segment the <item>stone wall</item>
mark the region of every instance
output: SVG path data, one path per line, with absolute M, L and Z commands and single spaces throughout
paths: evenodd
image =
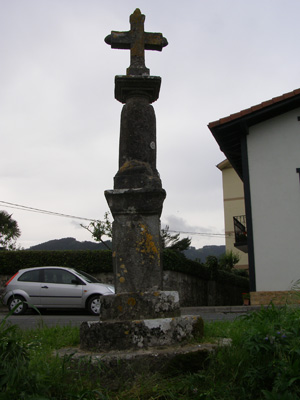
M 180 272 L 170 271 L 164 271 L 163 280 L 164 290 L 171 291 L 178 291 L 180 300 L 180 305 L 183 307 L 196 306 L 209 306 L 242 305 L 242 288 L 211 280 L 202 280 L 194 276 L 185 274 Z M 100 282 L 113 284 L 113 273 L 102 273 L 93 275 L 101 281 Z M 11 277 L 7 275 L 0 275 L 0 298 L 4 289 L 4 285 L 8 280 Z
M 164 290 L 175 290 L 179 292 L 180 303 L 182 307 L 197 306 L 214 306 L 237 305 L 242 305 L 242 288 L 211 280 L 203 280 L 194 276 L 185 274 L 180 272 L 170 271 L 164 271 Z
M 250 305 L 268 305 L 272 302 L 275 305 L 296 304 L 300 304 L 300 293 L 295 291 L 260 291 L 256 292 L 250 292 Z

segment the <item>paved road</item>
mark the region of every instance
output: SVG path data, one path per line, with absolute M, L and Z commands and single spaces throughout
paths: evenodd
M 46 325 L 50 327 L 58 325 L 62 326 L 66 325 L 75 326 L 80 326 L 83 321 L 98 321 L 99 317 L 90 316 L 87 312 L 80 310 L 69 311 L 59 310 L 60 311 L 43 310 L 40 315 L 29 309 L 25 315 L 15 316 L 9 316 L 7 320 L 23 329 L 32 329 Z M 235 307 L 189 307 L 181 309 L 183 315 L 199 315 L 206 321 L 229 320 L 233 320 L 238 317 L 258 308 L 256 307 L 248 307 L 239 306 Z M 7 311 L 0 307 L 0 322 L 7 316 Z
M 10 316 L 6 319 L 11 323 L 17 325 L 22 329 L 33 329 L 44 326 L 52 327 L 57 325 L 62 326 L 68 325 L 73 326 L 80 326 L 82 322 L 87 321 L 96 321 L 100 318 L 89 315 L 86 311 L 68 310 L 67 311 L 63 310 L 59 311 L 55 310 L 42 310 L 40 314 L 32 310 L 27 310 L 25 315 L 14 316 Z M 0 322 L 6 317 L 8 313 L 4 310 L 0 308 Z

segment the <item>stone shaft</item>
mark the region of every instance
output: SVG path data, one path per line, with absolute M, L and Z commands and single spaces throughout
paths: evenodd
M 161 260 L 160 216 L 162 211 L 162 207 L 166 194 L 162 187 L 161 181 L 156 166 L 156 122 L 154 110 L 150 103 L 158 98 L 160 83 L 160 78 L 154 77 L 127 77 L 121 76 L 116 78 L 116 91 L 119 100 L 126 103 L 123 107 L 121 118 L 119 152 L 119 169 L 114 178 L 114 190 L 105 191 L 106 198 L 114 219 L 113 226 L 113 259 L 116 293 L 151 291 L 163 290 L 163 272 Z
M 123 107 L 121 118 L 120 143 L 119 154 L 119 169 L 127 162 L 134 160 L 138 160 L 149 164 L 153 171 L 156 172 L 156 121 L 154 111 L 147 98 L 143 97 L 131 97 Z
M 158 215 L 146 215 L 132 214 L 130 215 L 116 215 L 114 220 L 113 227 L 114 244 L 113 249 L 113 260 L 115 279 L 115 287 L 116 293 L 129 292 L 150 291 L 161 290 L 163 282 L 161 259 L 160 254 L 161 250 L 160 241 L 160 223 Z
M 129 98 L 123 108 L 121 116 L 120 141 L 119 146 L 119 170 L 114 179 L 114 185 L 115 189 L 128 188 L 143 188 L 148 187 L 150 188 L 161 187 L 161 182 L 156 167 L 156 122 L 154 110 L 147 97 L 134 96 Z

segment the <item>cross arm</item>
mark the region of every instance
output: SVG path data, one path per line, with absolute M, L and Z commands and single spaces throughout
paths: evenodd
M 145 36 L 144 41 L 146 50 L 153 50 L 162 51 L 163 47 L 166 47 L 168 44 L 168 42 L 166 38 L 160 33 L 149 33 L 145 32 L 144 34 Z
M 105 38 L 105 42 L 110 45 L 111 45 L 112 48 L 125 49 L 130 49 L 131 47 L 131 31 L 123 32 L 112 31 L 110 35 L 109 35 Z
M 124 32 L 112 31 L 110 35 L 105 38 L 105 42 L 113 48 L 124 49 L 130 49 L 132 45 L 132 36 L 131 31 Z M 151 50 L 162 51 L 163 47 L 167 46 L 168 42 L 166 38 L 160 33 L 150 33 L 144 32 L 144 48 L 147 50 Z

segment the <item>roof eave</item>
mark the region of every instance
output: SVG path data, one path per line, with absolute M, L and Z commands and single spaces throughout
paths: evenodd
M 208 126 L 215 139 L 219 145 L 221 150 L 232 165 L 242 180 L 243 180 L 242 158 L 241 149 L 241 138 L 248 133 L 248 129 L 252 126 L 292 110 L 300 106 L 300 94 L 294 95 L 296 96 L 285 98 L 279 102 L 265 102 L 265 106 L 260 108 L 252 107 L 253 112 L 246 112 L 239 117 L 236 117 L 239 113 L 223 119 L 223 124 L 221 120 L 210 123 Z

